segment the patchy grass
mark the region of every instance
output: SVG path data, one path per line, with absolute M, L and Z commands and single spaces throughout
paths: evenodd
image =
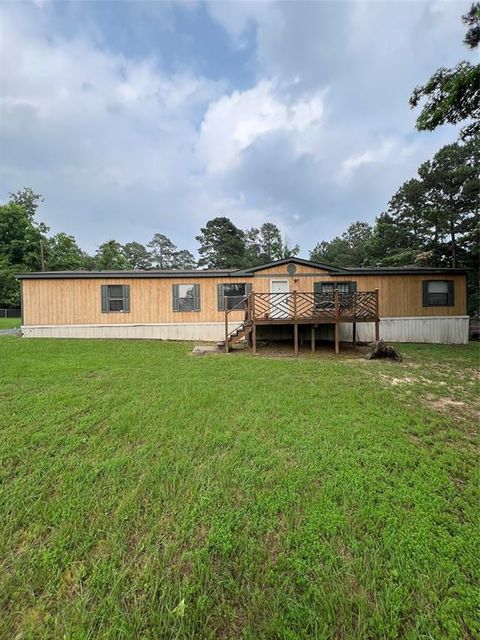
M 450 415 L 458 427 L 463 424 L 463 432 L 476 425 L 480 420 L 480 344 L 472 342 L 468 345 L 397 345 L 405 357 L 405 361 L 396 367 L 393 375 L 390 363 L 379 368 L 382 384 L 397 386 L 404 402 L 409 406 L 414 406 L 419 402 L 424 408 Z
M 19 328 L 21 325 L 21 318 L 0 318 L 0 330 L 4 329 Z
M 25 340 L 8 336 L 0 341 L 0 611 L 0 638 L 60 638 L 295 639 L 468 638 L 479 637 L 478 438 L 473 412 L 478 403 L 478 346 L 401 346 L 404 363 L 364 362 L 348 358 L 257 358 L 246 355 L 191 357 L 191 345 L 149 341 Z M 436 407 L 429 397 L 464 403 L 462 411 Z

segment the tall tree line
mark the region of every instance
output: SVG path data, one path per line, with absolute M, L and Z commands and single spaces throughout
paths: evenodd
M 364 222 L 355 222 L 340 236 L 330 241 L 318 243 L 310 253 L 311 260 L 346 266 L 391 266 L 422 265 L 452 267 L 478 268 L 479 218 L 480 183 L 479 178 L 480 136 L 475 135 L 465 142 L 458 142 L 445 146 L 438 151 L 433 158 L 419 167 L 417 176 L 405 182 L 392 197 L 386 211 L 378 216 L 373 227 Z
M 480 66 L 462 60 L 454 69 L 438 69 L 425 84 L 414 89 L 409 103 L 413 109 L 423 104 L 416 125 L 418 130 L 432 130 L 444 124 L 461 125 L 459 140 L 440 149 L 433 158 L 420 166 L 416 176 L 405 182 L 391 198 L 387 210 L 378 216 L 373 227 L 364 222 L 355 222 L 340 236 L 329 242 L 319 242 L 310 253 L 311 259 L 344 266 L 395 266 L 422 265 L 466 268 L 468 275 L 468 311 L 479 311 L 480 254 Z M 468 28 L 463 43 L 472 50 L 480 45 L 480 3 L 476 2 L 462 19 Z
M 469 310 L 478 309 L 480 226 L 479 216 L 480 186 L 480 65 L 462 61 L 454 69 L 438 69 L 425 84 L 414 89 L 410 101 L 412 109 L 422 105 L 417 124 L 418 130 L 430 130 L 447 123 L 461 125 L 459 140 L 440 149 L 433 158 L 420 166 L 416 176 L 405 182 L 392 197 L 386 210 L 377 217 L 375 223 L 355 222 L 339 237 L 318 243 L 310 252 L 310 259 L 340 266 L 394 266 L 423 265 L 467 268 L 469 276 Z M 193 269 L 200 266 L 215 269 L 236 268 L 265 263 L 300 253 L 298 245 L 291 246 L 274 223 L 265 223 L 258 228 L 240 229 L 227 217 L 217 217 L 208 221 L 197 237 L 199 258 L 198 263 L 188 250 L 179 248 L 165 235 L 157 233 L 147 245 L 132 241 L 123 245 L 113 239 L 102 243 L 92 257 L 81 249 L 73 236 L 63 233 L 49 236 L 47 226 L 36 220 L 37 211 L 44 198 L 29 188 L 10 194 L 9 202 L 0 207 L 0 306 L 19 306 L 19 289 L 14 274 L 24 271 L 98 269 Z M 480 3 L 476 2 L 462 19 L 467 26 L 464 42 L 471 49 L 478 48 L 480 41 Z
M 0 207 L 0 307 L 14 308 L 20 306 L 20 290 L 15 277 L 18 273 L 34 271 L 161 269 L 166 270 L 186 270 L 206 267 L 212 269 L 239 268 L 271 261 L 290 255 L 297 255 L 299 251 L 298 245 L 290 247 L 275 224 L 265 223 L 259 228 L 252 228 L 244 231 L 238 228 L 226 217 L 218 217 L 208 221 L 197 237 L 200 258 L 197 262 L 191 252 L 186 249 L 180 249 L 164 234 L 156 233 L 147 245 L 134 241 L 122 244 L 113 239 L 100 244 L 94 255 L 90 255 L 81 249 L 73 236 L 62 232 L 49 236 L 49 227 L 36 219 L 40 204 L 44 201 L 43 197 L 28 187 L 11 194 L 8 202 Z
M 244 231 L 236 227 L 227 217 L 218 217 L 209 221 L 196 238 L 199 244 L 199 251 L 200 259 L 197 265 L 213 269 L 253 266 L 269 262 L 289 256 L 299 255 L 300 249 L 298 245 L 291 246 L 286 238 L 283 238 L 280 229 L 273 223 L 265 223 L 259 228 L 251 228 Z

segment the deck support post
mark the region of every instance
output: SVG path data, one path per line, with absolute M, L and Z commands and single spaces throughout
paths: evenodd
M 377 341 L 380 339 L 379 332 L 379 290 L 377 287 L 375 290 L 375 301 L 376 307 L 375 314 L 376 318 L 375 323 L 375 341 Z
M 225 353 L 229 354 L 229 348 L 228 333 L 229 335 L 228 326 L 228 299 L 226 295 L 224 298 L 225 324 Z
M 379 321 L 378 318 L 375 322 L 375 341 L 377 341 L 380 339 L 379 336 Z
M 293 305 L 294 327 L 294 352 L 295 356 L 298 356 L 298 334 L 297 311 L 297 293 L 295 289 L 293 292 Z
M 339 294 L 339 290 L 335 288 L 334 295 L 335 319 L 335 354 L 338 355 L 339 353 L 340 331 L 340 313 Z
M 335 321 L 335 355 L 339 355 L 340 350 L 339 346 L 340 340 L 340 325 L 339 321 Z
M 247 309 L 247 316 L 250 320 L 252 325 L 250 337 L 249 344 L 252 348 L 253 354 L 256 354 L 256 337 L 255 314 L 255 295 L 253 291 L 249 294 Z
M 312 353 L 315 353 L 316 348 L 315 339 L 316 341 L 315 330 L 315 325 L 311 325 L 311 349 Z
M 355 347 L 356 346 L 357 340 L 357 331 L 356 322 L 353 322 L 352 325 L 352 343 Z

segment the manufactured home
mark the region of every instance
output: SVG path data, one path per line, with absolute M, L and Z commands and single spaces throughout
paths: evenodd
M 466 313 L 466 275 L 463 270 L 432 268 L 342 268 L 292 257 L 244 269 L 172 271 L 87 271 L 27 273 L 19 276 L 22 292 L 22 329 L 24 337 L 97 338 L 138 338 L 178 340 L 224 341 L 227 349 L 235 342 L 245 338 L 255 349 L 258 339 L 279 338 L 293 339 L 296 351 L 299 343 L 310 342 L 313 349 L 317 339 L 335 339 L 337 352 L 340 341 L 371 341 L 377 338 L 399 342 L 464 343 L 468 341 L 468 317 Z

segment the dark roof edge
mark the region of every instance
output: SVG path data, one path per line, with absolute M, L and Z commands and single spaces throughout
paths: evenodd
M 279 266 L 290 263 L 294 263 L 335 272 L 342 273 L 347 269 L 323 263 L 321 263 L 292 256 L 267 263 L 243 269 L 238 271 L 239 275 L 247 274 L 277 266 Z
M 377 268 L 353 268 L 344 270 L 341 274 L 350 275 L 410 275 L 447 274 L 467 275 L 467 270 L 460 268 L 437 267 L 414 267 L 404 268 L 400 267 L 387 269 L 379 267 Z
M 27 279 L 78 279 L 121 278 L 190 278 L 195 278 L 200 277 L 204 278 L 223 277 L 233 277 L 237 275 L 235 270 L 229 271 L 170 271 L 73 271 L 34 272 L 15 275 L 18 280 Z M 238 275 L 244 275 L 243 273 Z
M 189 277 L 251 277 L 254 272 L 275 266 L 279 266 L 290 263 L 295 263 L 322 269 L 337 273 L 346 273 L 346 269 L 322 263 L 307 260 L 296 257 L 288 257 L 286 258 L 255 266 L 242 269 L 236 268 L 221 270 L 216 270 L 162 271 L 87 271 L 67 271 L 45 272 L 35 272 L 16 275 L 17 279 L 52 279 L 83 278 L 169 278 L 176 277 L 180 278 Z
M 33 272 L 16 275 L 17 280 L 30 279 L 79 279 L 146 278 L 207 278 L 230 277 L 252 277 L 256 271 L 293 262 L 317 268 L 321 268 L 329 271 L 333 274 L 344 275 L 406 275 L 451 274 L 465 275 L 468 270 L 460 268 L 428 267 L 406 267 L 384 268 L 380 267 L 364 268 L 341 268 L 297 258 L 288 258 L 246 269 L 217 270 L 161 271 L 65 271 Z

